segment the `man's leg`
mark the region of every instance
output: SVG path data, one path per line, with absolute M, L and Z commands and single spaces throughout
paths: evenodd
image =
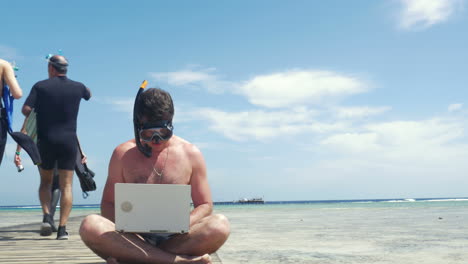
M 52 185 L 51 197 L 50 214 L 52 217 L 53 218 L 55 214 L 56 208 L 61 195 L 60 191 L 59 182 L 59 176 L 57 171 L 56 173 L 54 168 L 53 184 Z
M 53 170 L 45 170 L 41 168 L 40 169 L 40 173 L 41 179 L 39 189 L 39 197 L 43 213 L 46 214 L 50 214 L 50 210 L 51 192 L 53 177 Z
M 228 219 L 224 215 L 216 214 L 215 215 L 211 215 L 204 218 L 197 223 L 191 226 L 188 234 L 177 235 L 163 242 L 159 247 L 164 250 L 175 254 L 194 255 L 199 255 L 216 252 L 226 241 L 230 233 L 230 227 Z
M 50 211 L 50 215 L 54 218 L 55 213 L 58 202 L 60 198 L 60 192 L 59 179 L 59 175 L 57 166 L 57 160 L 54 165 L 53 174 L 53 180 L 51 194 L 51 200 Z
M 211 263 L 211 257 L 207 254 L 203 254 L 199 257 L 191 256 L 178 255 L 167 252 L 151 245 L 135 234 L 125 233 L 120 233 L 116 232 L 114 223 L 104 217 L 97 215 L 88 215 L 83 221 L 80 228 L 80 235 L 84 243 L 100 257 L 108 261 L 128 263 L 132 263 L 136 262 L 141 263 Z
M 67 223 L 72 207 L 72 202 L 73 198 L 72 191 L 72 183 L 73 171 L 71 170 L 59 170 L 59 184 L 61 193 L 60 208 L 60 217 L 59 226 L 65 226 Z
M 57 229 L 54 222 L 54 217 L 59 199 L 60 199 L 61 194 L 59 186 L 59 178 L 58 171 L 56 167 L 54 167 L 53 178 L 52 188 L 51 193 L 50 215 L 51 221 L 52 231 L 57 233 Z
M 51 189 L 53 177 L 53 170 L 47 170 L 40 168 L 40 177 L 41 177 L 39 189 L 39 197 L 43 213 L 44 214 L 43 223 L 41 227 L 41 236 L 47 236 L 51 235 L 52 231 L 52 227 L 50 223 L 50 209 L 51 193 Z
M 72 207 L 72 199 L 73 201 L 72 192 L 72 184 L 73 170 L 58 170 L 59 176 L 59 183 L 61 195 L 60 204 L 60 216 L 59 225 L 57 231 L 57 240 L 68 240 L 68 234 L 66 231 L 66 226 Z

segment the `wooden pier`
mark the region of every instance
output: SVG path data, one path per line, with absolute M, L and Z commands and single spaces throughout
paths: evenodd
M 83 264 L 103 264 L 105 261 L 92 252 L 82 241 L 78 232 L 80 224 L 84 216 L 77 216 L 69 219 L 67 226 L 70 236 L 69 240 L 56 240 L 56 233 L 53 233 L 51 236 L 45 237 L 39 235 L 40 222 L 22 225 L 0 228 L 0 263 L 18 263 L 33 264 L 56 263 Z M 216 253 L 211 255 L 213 263 L 222 263 Z

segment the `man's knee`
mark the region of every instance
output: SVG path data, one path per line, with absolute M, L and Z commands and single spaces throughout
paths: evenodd
M 49 181 L 45 179 L 41 179 L 39 187 L 41 189 L 48 190 L 52 190 L 52 181 Z
M 224 242 L 228 237 L 230 233 L 230 225 L 228 219 L 223 215 L 219 214 L 216 214 L 211 216 L 212 218 L 209 224 L 209 235 L 211 238 L 216 237 L 218 241 L 219 240 Z
M 101 226 L 100 222 L 102 222 L 102 217 L 98 215 L 92 214 L 94 215 L 89 215 L 85 217 L 81 224 L 79 231 L 79 233 L 82 239 L 85 243 L 88 242 L 95 240 L 97 236 L 98 236 L 100 232 L 99 227 Z

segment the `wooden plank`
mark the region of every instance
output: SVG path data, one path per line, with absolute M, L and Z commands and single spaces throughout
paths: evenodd
M 55 263 L 84 264 L 101 264 L 106 262 L 93 253 L 82 241 L 78 233 L 80 224 L 84 216 L 77 216 L 69 219 L 67 226 L 67 230 L 69 230 L 70 236 L 69 240 L 65 241 L 56 240 L 56 232 L 46 238 L 39 235 L 40 222 L 36 223 L 0 228 L 0 263 L 19 263 L 32 264 Z M 213 263 L 222 263 L 217 254 L 215 253 L 211 255 Z

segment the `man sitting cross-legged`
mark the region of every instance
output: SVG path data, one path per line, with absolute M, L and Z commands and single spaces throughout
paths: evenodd
M 137 130 L 136 138 L 119 145 L 114 151 L 109 166 L 109 174 L 104 190 L 101 206 L 101 215 L 89 215 L 83 221 L 80 228 L 80 235 L 85 244 L 97 254 L 109 263 L 212 263 L 209 254 L 214 252 L 220 248 L 228 238 L 230 232 L 229 223 L 225 216 L 217 214 L 212 214 L 213 204 L 207 177 L 206 165 L 202 154 L 198 148 L 185 140 L 172 134 L 172 120 L 174 113 L 174 107 L 170 94 L 160 89 L 152 88 L 140 94 L 135 102 L 135 126 Z M 115 231 L 114 188 L 115 183 L 179 184 L 186 184 L 191 186 L 191 191 L 194 208 L 190 214 L 190 228 L 188 233 L 169 236 L 162 234 L 146 234 L 120 233 Z

